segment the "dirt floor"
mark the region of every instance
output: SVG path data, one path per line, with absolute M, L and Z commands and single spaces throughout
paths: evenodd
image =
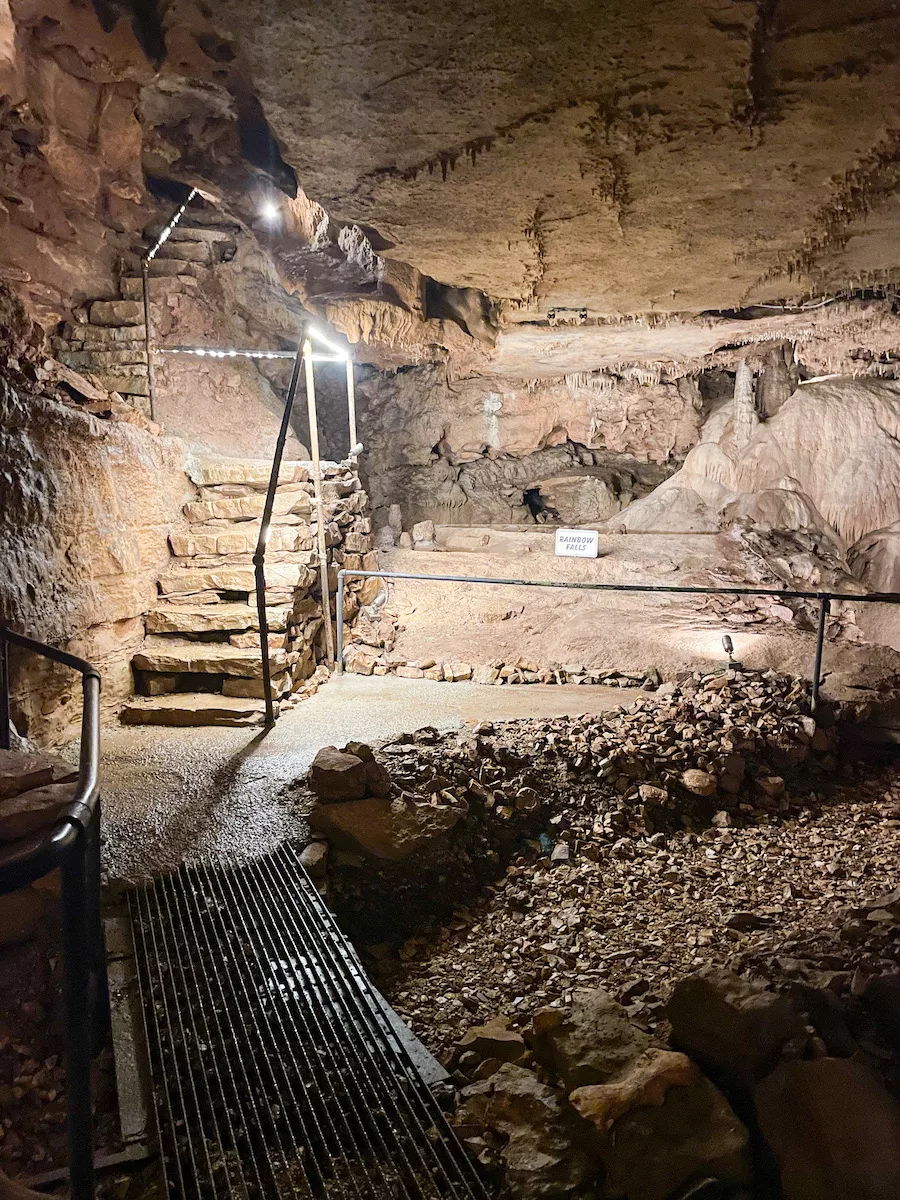
M 642 593 L 592 592 L 405 580 L 391 582 L 386 608 L 401 624 L 394 649 L 409 661 L 428 659 L 477 663 L 526 659 L 543 665 L 572 663 L 627 672 L 658 670 L 665 679 L 685 670 L 711 669 L 725 660 L 721 637 L 729 633 L 739 659 L 756 669 L 774 668 L 799 677 L 811 678 L 815 646 L 815 602 L 784 605 L 774 601 Z M 380 566 L 391 571 L 612 584 L 653 584 L 665 586 L 752 586 L 752 580 L 766 578 L 765 587 L 779 586 L 763 563 L 751 561 L 746 545 L 727 535 L 600 535 L 598 559 L 555 558 L 551 533 L 441 529 L 436 549 L 430 552 L 395 549 L 380 553 Z M 900 674 L 900 653 L 883 645 L 865 644 L 849 613 L 836 603 L 824 657 L 825 691 L 841 695 L 849 684 Z
M 175 868 L 182 860 L 220 854 L 256 856 L 289 838 L 304 837 L 308 828 L 283 796 L 285 786 L 302 778 L 315 754 L 322 746 L 356 740 L 373 742 L 428 725 L 447 731 L 476 720 L 600 712 L 620 704 L 634 692 L 616 688 L 536 685 L 525 688 L 499 688 L 394 678 L 348 675 L 330 680 L 315 696 L 283 714 L 268 735 L 253 729 L 204 728 L 192 729 L 107 725 L 102 732 L 101 785 L 105 830 L 104 863 L 111 880 L 134 880 Z

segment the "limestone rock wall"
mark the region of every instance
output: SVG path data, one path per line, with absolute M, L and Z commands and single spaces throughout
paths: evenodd
M 599 520 L 658 485 L 699 439 L 705 404 L 695 381 L 687 377 L 671 382 L 581 375 L 548 381 L 477 377 L 452 381 L 441 368 L 427 367 L 370 376 L 359 384 L 362 435 L 366 448 L 373 508 L 377 517 L 391 503 L 400 503 L 408 521 L 427 519 L 454 524 L 525 522 L 534 516 L 523 493 L 539 491 L 538 504 L 557 511 L 562 519 Z M 598 477 L 612 500 L 592 484 L 582 483 L 583 477 Z
M 143 637 L 143 615 L 155 601 L 157 576 L 170 557 L 166 538 L 192 488 L 185 472 L 185 450 L 181 441 L 153 436 L 127 423 L 102 421 L 48 399 L 22 396 L 0 379 L 0 455 L 3 501 L 0 505 L 0 620 L 34 637 L 59 645 L 96 663 L 103 674 L 103 709 L 112 711 L 131 690 L 130 656 Z M 30 656 L 14 660 L 14 690 L 17 719 L 29 736 L 60 741 L 73 734 L 80 709 L 80 687 L 70 671 L 43 666 Z

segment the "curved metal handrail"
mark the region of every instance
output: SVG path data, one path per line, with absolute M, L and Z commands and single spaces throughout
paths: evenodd
M 94 666 L 85 660 L 0 626 L 0 748 L 9 749 L 9 683 L 7 647 L 13 645 L 69 667 L 82 675 L 83 698 L 78 781 L 74 797 L 54 826 L 48 830 L 13 844 L 9 850 L 0 853 L 0 895 L 25 886 L 59 866 L 80 835 L 84 833 L 93 820 L 99 799 L 99 714 L 100 674 Z
M 71 1200 L 94 1200 L 94 1178 L 91 1067 L 95 1018 L 104 1002 L 108 1014 L 103 936 L 100 920 L 99 671 L 87 661 L 0 626 L 0 749 L 10 749 L 8 646 L 13 645 L 80 672 L 83 694 L 79 770 L 74 797 L 51 829 L 15 843 L 0 853 L 0 895 L 27 885 L 58 867 L 61 873 L 62 897 L 63 988 L 65 1013 L 66 1089 Z

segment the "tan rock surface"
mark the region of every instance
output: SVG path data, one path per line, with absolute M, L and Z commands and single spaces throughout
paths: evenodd
M 122 723 L 188 727 L 212 725 L 225 726 L 244 726 L 261 724 L 264 719 L 265 711 L 263 702 L 257 699 L 230 697 L 212 694 L 196 694 L 184 693 L 171 696 L 155 697 L 149 701 L 136 698 L 125 703 L 119 714 Z
M 183 641 L 175 638 L 151 636 L 147 638 L 133 659 L 134 666 L 142 670 L 162 672 L 194 672 L 231 675 L 254 678 L 262 675 L 262 666 L 259 651 L 242 650 L 226 644 Z M 270 650 L 269 656 L 272 669 L 284 668 L 287 662 L 286 652 L 282 650 Z
M 148 634 L 175 634 L 251 630 L 259 630 L 258 612 L 254 605 L 231 602 L 224 602 L 219 604 L 176 605 L 170 604 L 153 609 L 147 614 L 146 629 Z M 285 628 L 290 610 L 288 606 L 268 606 L 266 614 L 269 630 L 280 630 Z

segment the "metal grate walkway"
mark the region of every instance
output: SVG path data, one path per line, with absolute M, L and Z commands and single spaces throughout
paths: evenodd
M 186 867 L 130 894 L 129 899 L 167 1186 L 177 1200 L 209 1200 L 220 1197 L 255 1200 L 307 1197 L 484 1200 L 486 1193 L 355 956 L 290 847 L 248 864 Z

